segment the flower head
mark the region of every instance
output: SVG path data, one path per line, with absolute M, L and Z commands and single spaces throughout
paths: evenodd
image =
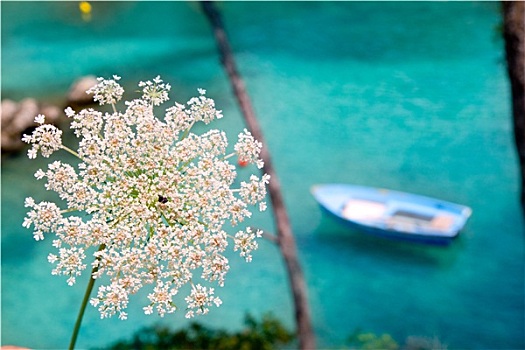
M 246 163 L 255 163 L 260 170 L 264 165 L 263 161 L 260 158 L 260 154 L 262 147 L 262 143 L 256 140 L 246 128 L 244 131 L 238 135 L 238 142 L 235 146 L 235 150 L 239 158 L 239 162 Z
M 43 240 L 44 238 L 43 232 L 52 232 L 56 231 L 58 227 L 58 223 L 62 218 L 62 214 L 60 209 L 55 203 L 47 202 L 35 203 L 32 197 L 28 197 L 25 201 L 25 206 L 31 208 L 31 210 L 24 220 L 23 225 L 24 227 L 29 228 L 32 224 L 34 227 L 34 236 L 35 240 Z
M 214 304 L 219 307 L 222 303 L 220 298 L 214 296 L 214 289 L 209 287 L 209 289 L 199 284 L 192 287 L 191 294 L 185 298 L 186 302 L 187 302 L 189 311 L 186 314 L 186 318 L 190 318 L 194 316 L 195 313 L 200 314 L 206 314 L 210 311 L 208 307 Z
M 31 159 L 35 159 L 39 150 L 43 157 L 48 157 L 54 152 L 58 150 L 62 147 L 62 131 L 55 126 L 50 124 L 45 124 L 45 116 L 41 114 L 35 117 L 35 122 L 40 125 L 35 129 L 31 135 L 24 134 L 21 140 L 33 146 L 28 152 L 28 157 Z
M 53 274 L 66 276 L 71 286 L 89 263 L 96 268 L 92 278 L 109 277 L 109 282 L 100 286 L 91 304 L 98 308 L 102 317 L 117 316 L 125 320 L 129 296 L 147 285 L 151 286 L 147 304 L 143 309 L 146 314 L 156 312 L 162 316 L 182 308 L 175 300 L 183 286 L 191 284 L 190 294 L 180 299 L 187 304 L 187 317 L 207 313 L 212 305 L 219 306 L 222 300 L 213 294 L 215 289 L 203 286 L 204 282 L 222 286 L 230 267 L 225 252 L 230 242 L 248 262 L 257 246 L 255 239 L 261 235 L 248 228 L 240 231 L 233 237 L 226 232 L 226 227 L 237 225 L 251 216 L 252 206 L 264 207 L 268 175 L 250 177 L 248 182 L 240 182 L 240 188 L 232 188 L 238 183 L 236 169 L 228 160 L 233 154 L 227 155 L 228 139 L 224 132 L 215 129 L 195 134 L 191 126 L 200 121 L 206 124 L 222 116 L 211 99 L 204 96 L 205 90 L 199 89 L 199 96 L 191 99 L 185 104 L 176 103 L 167 109 L 163 121 L 154 115 L 153 107 L 167 101 L 170 86 L 158 78 L 140 84 L 143 93 L 141 98 L 125 102 L 126 110 L 122 112 L 104 113 L 91 109 L 76 112 L 69 108 L 65 112 L 71 120 L 71 127 L 79 140 L 77 154 L 81 163 L 76 167 L 60 161 L 51 162 L 46 170 L 38 170 L 34 177 L 44 180 L 46 189 L 56 192 L 63 203 L 36 202 L 31 198 L 25 199 L 29 211 L 23 225 L 34 228 L 34 239 L 44 239 L 44 234 L 55 233 L 53 245 L 57 252 L 49 255 L 48 260 L 54 265 Z M 25 141 L 33 144 L 30 159 L 40 150 L 44 156 L 62 147 L 59 129 L 44 124 L 44 116 L 35 119 L 40 125 L 31 136 L 24 136 Z M 109 80 L 99 79 L 99 83 L 89 90 L 101 104 L 118 102 L 124 92 L 117 82 L 120 78 L 115 76 Z M 234 147 L 236 153 L 257 164 L 261 146 L 246 130 Z M 100 247 L 87 262 L 92 247 Z
M 255 204 L 259 202 L 265 203 L 261 201 L 266 197 L 266 185 L 269 183 L 270 175 L 264 174 L 260 180 L 256 175 L 250 175 L 250 182 L 241 182 L 240 195 L 246 203 Z M 263 204 L 264 205 L 260 206 L 261 211 L 265 209 L 267 205 Z
M 101 106 L 102 105 L 109 104 L 114 104 L 119 101 L 123 97 L 124 90 L 121 85 L 116 82 L 121 79 L 118 75 L 114 75 L 112 79 L 107 80 L 101 77 L 97 78 L 99 82 L 98 84 L 86 91 L 89 94 L 94 94 L 94 100 L 99 102 Z
M 245 258 L 246 262 L 252 262 L 252 257 L 251 252 L 257 249 L 258 245 L 255 239 L 262 237 L 262 231 L 258 229 L 255 233 L 249 227 L 244 231 L 239 231 L 235 236 L 235 244 L 234 251 L 240 250 L 240 255 Z
M 75 130 L 76 137 L 85 136 L 97 135 L 100 131 L 102 127 L 103 123 L 103 114 L 93 109 L 86 109 L 77 114 L 69 107 L 65 112 L 68 117 L 73 119 L 71 125 L 71 129 Z
M 215 119 L 222 119 L 222 111 L 215 109 L 215 104 L 214 100 L 206 97 L 205 95 L 206 91 L 203 89 L 198 89 L 200 96 L 190 99 L 187 104 L 191 107 L 189 112 L 193 121 L 203 121 L 206 125 Z
M 153 105 L 157 106 L 166 101 L 169 100 L 168 93 L 172 87 L 169 84 L 165 84 L 161 78 L 158 76 L 152 81 L 140 82 L 138 86 L 143 88 L 143 95 L 142 99 L 145 101 L 150 101 Z

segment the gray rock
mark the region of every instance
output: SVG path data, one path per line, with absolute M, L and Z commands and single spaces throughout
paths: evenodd
M 90 104 L 94 103 L 93 99 L 93 95 L 85 93 L 86 91 L 97 84 L 99 84 L 95 76 L 89 76 L 81 77 L 74 82 L 71 87 L 68 93 L 67 98 L 69 104 L 83 105 Z

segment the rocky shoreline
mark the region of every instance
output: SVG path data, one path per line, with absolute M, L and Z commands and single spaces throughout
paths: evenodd
M 38 125 L 34 121 L 35 116 L 43 113 L 46 117 L 46 122 L 60 127 L 68 121 L 63 111 L 68 106 L 75 108 L 85 106 L 93 103 L 92 96 L 85 93 L 89 88 L 97 84 L 97 79 L 93 76 L 87 76 L 77 79 L 71 86 L 66 97 L 64 105 L 60 106 L 45 103 L 29 97 L 17 102 L 9 99 L 1 100 L 1 154 L 8 154 L 17 153 L 24 149 L 25 145 L 21 140 L 23 134 L 27 134 Z

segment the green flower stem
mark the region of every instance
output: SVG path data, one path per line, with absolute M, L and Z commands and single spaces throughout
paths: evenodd
M 69 346 L 69 350 L 73 350 L 75 348 L 75 344 L 77 339 L 80 328 L 85 310 L 89 300 L 89 298 L 94 286 L 95 280 L 92 276 L 98 271 L 98 267 L 94 266 L 91 273 L 89 282 L 87 286 L 83 300 L 80 308 L 74 328 Z M 98 251 L 105 249 L 105 244 L 101 244 Z
M 193 121 L 188 127 L 183 134 L 180 140 L 181 141 L 185 139 L 189 134 L 191 129 L 195 123 L 195 121 Z
M 223 160 L 226 160 L 236 155 L 236 153 L 234 152 L 232 153 L 231 153 L 227 155 L 226 154 L 223 158 Z
M 66 146 L 62 145 L 61 148 L 78 158 L 82 160 L 82 159 L 77 152 L 73 151 L 73 150 Z
M 69 212 L 79 211 L 79 209 L 77 208 L 68 208 L 70 209 L 61 210 L 60 213 L 62 214 L 71 213 Z

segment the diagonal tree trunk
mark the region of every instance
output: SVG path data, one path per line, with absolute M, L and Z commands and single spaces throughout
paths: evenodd
M 264 171 L 271 176 L 269 187 L 269 194 L 271 199 L 277 230 L 277 241 L 286 265 L 293 296 L 300 349 L 315 349 L 315 343 L 307 297 L 306 286 L 296 252 L 296 247 L 287 213 L 282 196 L 277 175 L 273 167 L 268 149 L 264 141 L 262 133 L 242 79 L 237 69 L 220 14 L 213 3 L 209 1 L 202 1 L 201 5 L 211 25 L 217 42 L 221 61 L 228 75 L 236 98 L 239 104 L 247 125 L 254 137 L 263 144 L 261 156 L 264 162 Z
M 525 93 L 524 89 L 525 83 L 525 2 L 519 1 L 502 1 L 503 11 L 504 29 L 503 36 L 504 34 L 507 65 L 511 88 L 512 100 L 512 109 L 514 125 L 514 132 L 521 173 L 521 200 L 522 208 L 525 213 Z

